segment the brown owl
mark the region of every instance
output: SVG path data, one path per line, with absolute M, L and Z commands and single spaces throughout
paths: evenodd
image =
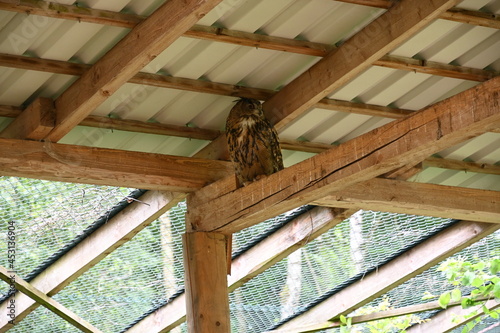
M 263 111 L 261 103 L 256 99 L 241 98 L 231 110 L 226 121 L 226 133 L 230 157 L 234 164 L 236 174 L 241 184 L 245 185 L 261 178 L 265 175 L 269 175 L 283 169 L 283 162 L 277 132 L 265 117 Z

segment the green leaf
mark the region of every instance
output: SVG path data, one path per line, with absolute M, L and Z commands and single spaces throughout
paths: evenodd
M 459 302 L 462 296 L 461 290 L 457 288 L 456 288 L 452 290 L 451 295 L 451 300 L 454 302 Z
M 500 284 L 495 284 L 494 288 L 493 289 L 493 294 L 496 299 L 500 299 Z
M 442 308 L 446 309 L 451 299 L 451 297 L 450 292 L 446 292 L 441 295 L 438 300 L 439 304 Z
M 479 287 L 483 285 L 484 283 L 485 282 L 481 279 L 477 277 L 476 278 L 475 277 L 471 283 L 471 285 L 475 287 Z
M 471 307 L 475 305 L 475 303 L 472 299 L 468 298 L 463 298 L 461 302 L 461 305 L 463 309 L 466 309 Z
M 345 316 L 344 315 L 340 315 L 340 320 L 343 325 L 346 325 L 347 324 L 347 320 Z
M 499 319 L 499 317 L 500 317 L 498 312 L 496 311 L 492 311 L 491 313 L 490 311 L 490 315 L 489 313 L 490 317 L 491 317 L 495 319 Z
M 490 264 L 490 270 L 491 274 L 497 274 L 500 270 L 500 259 L 493 259 Z
M 475 277 L 475 273 L 469 271 L 465 273 L 461 280 L 463 285 L 467 286 L 471 284 L 471 281 L 473 281 Z

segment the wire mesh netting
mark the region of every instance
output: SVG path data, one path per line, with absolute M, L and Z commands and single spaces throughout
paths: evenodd
M 229 294 L 232 332 L 265 332 L 294 317 L 333 293 L 363 277 L 367 273 L 455 222 L 447 219 L 366 211 L 360 211 L 274 265 Z M 126 332 L 128 328 L 182 294 L 184 277 L 181 239 L 183 232 L 186 203 L 182 202 L 140 231 L 137 235 L 86 271 L 58 293 L 53 298 L 104 332 Z M 1 177 L 0 211 L 2 224 L 0 250 L 6 252 L 6 234 L 8 221 L 15 221 L 17 235 L 16 269 L 22 277 L 35 278 L 39 267 L 47 267 L 58 258 L 55 254 L 82 239 L 81 235 L 98 221 L 109 223 L 125 198 L 131 195 L 140 199 L 142 193 L 128 189 L 86 185 L 80 185 L 5 177 Z M 422 303 L 416 290 L 438 293 L 449 289 L 439 272 L 429 269 L 366 306 L 375 307 L 388 300 L 393 308 Z M 305 206 L 236 233 L 233 238 L 233 256 L 237 256 L 301 214 L 307 214 L 311 207 Z M 12 329 L 11 332 L 80 332 L 45 308 L 40 306 Z M 487 259 L 498 247 L 499 236 L 495 234 L 473 245 L 460 255 Z M 10 286 L 3 282 L 0 287 L 5 296 Z M 181 325 L 176 332 L 187 332 L 185 325 Z M 0 256 L 2 265 L 7 266 L 6 256 Z

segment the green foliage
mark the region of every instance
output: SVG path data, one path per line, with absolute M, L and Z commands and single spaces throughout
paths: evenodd
M 445 292 L 438 297 L 438 301 L 440 306 L 445 309 L 449 306 L 451 302 L 461 304 L 462 308 L 467 309 L 476 306 L 478 307 L 469 314 L 464 317 L 459 315 L 452 320 L 459 321 L 477 316 L 481 309 L 484 315 L 471 321 L 464 326 L 462 333 L 470 332 L 484 317 L 490 317 L 497 320 L 500 316 L 500 310 L 496 310 L 490 311 L 485 305 L 485 300 L 492 299 L 500 300 L 500 278 L 498 274 L 500 270 L 500 260 L 497 256 L 491 259 L 486 261 L 476 259 L 476 262 L 467 261 L 462 258 L 445 260 L 438 268 L 446 277 L 449 283 L 456 288 L 451 291 Z M 467 288 L 471 291 L 469 296 L 463 296 L 460 288 Z M 434 296 L 426 291 L 423 298 L 428 299 Z
M 354 326 L 352 324 L 352 317 L 347 318 L 341 315 L 339 319 L 341 324 L 340 331 L 342 333 L 359 333 L 363 332 L 378 333 L 391 333 L 395 332 L 402 333 L 406 332 L 406 328 L 410 327 L 413 324 L 422 322 L 421 318 L 413 314 L 410 314 L 402 316 L 382 319 Z M 357 311 L 356 315 L 362 315 L 384 311 L 393 309 L 389 297 L 384 297 L 382 301 L 375 306 L 362 308 Z

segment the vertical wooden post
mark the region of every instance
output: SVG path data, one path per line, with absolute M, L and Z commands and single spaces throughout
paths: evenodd
M 227 284 L 227 263 L 226 248 L 227 236 L 218 233 L 206 232 L 187 232 L 183 238 L 186 296 L 187 318 L 188 332 L 193 333 L 230 333 L 229 307 L 229 302 Z

